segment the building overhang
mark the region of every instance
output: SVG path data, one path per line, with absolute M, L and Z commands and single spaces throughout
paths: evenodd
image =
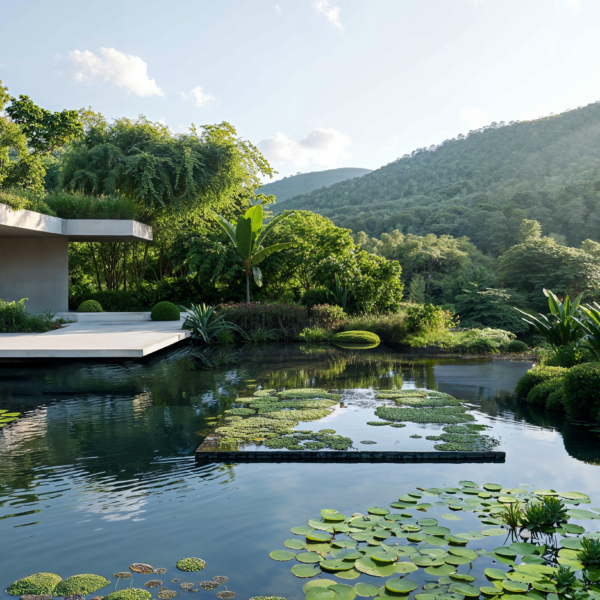
M 66 238 L 70 241 L 81 242 L 135 242 L 152 241 L 152 228 L 135 220 L 79 219 L 62 219 L 27 210 L 16 211 L 4 204 L 0 204 L 0 238 Z

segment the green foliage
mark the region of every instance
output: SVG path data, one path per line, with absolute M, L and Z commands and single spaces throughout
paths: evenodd
M 580 317 L 577 321 L 581 329 L 583 336 L 581 347 L 588 351 L 596 360 L 600 360 L 600 305 L 596 303 L 592 305 L 582 306 L 580 309 Z
M 454 322 L 449 312 L 444 310 L 440 306 L 428 305 L 408 305 L 406 309 L 406 318 L 405 323 L 407 333 L 412 334 L 431 333 L 444 331 L 453 326 Z
M 45 195 L 44 200 L 51 209 L 58 217 L 66 219 L 117 219 L 136 220 L 140 218 L 139 209 L 135 203 L 128 198 L 120 196 L 87 196 L 82 194 L 63 191 L 54 191 Z
M 570 415 L 576 418 L 594 420 L 600 418 L 600 395 L 597 390 L 600 390 L 600 363 L 596 362 L 578 365 L 567 370 L 564 376 L 563 394 L 565 407 Z
M 201 559 L 193 557 L 180 560 L 176 563 L 177 569 L 187 572 L 198 572 L 206 567 L 206 562 Z
M 563 378 L 558 378 L 550 379 L 537 384 L 531 389 L 527 395 L 527 402 L 533 404 L 541 406 L 546 406 L 549 395 L 556 391 L 561 392 L 563 387 Z
M 509 353 L 519 353 L 519 354 L 527 352 L 529 348 L 528 348 L 527 344 L 519 340 L 514 340 L 510 342 L 505 346 L 505 351 Z
M 600 285 L 600 268 L 596 259 L 582 250 L 559 245 L 550 237 L 532 238 L 512 247 L 500 256 L 498 263 L 499 274 L 503 284 L 527 294 L 532 306 L 539 310 L 543 310 L 546 303 L 543 296 L 545 289 L 551 289 L 560 294 L 575 293 L 598 289 Z
M 376 334 L 368 331 L 352 330 L 347 330 L 336 334 L 331 337 L 331 341 L 348 344 L 379 344 L 381 340 Z
M 564 402 L 564 396 L 563 387 L 562 385 L 556 389 L 549 394 L 546 401 L 546 409 L 550 411 L 564 413 L 566 409 Z
M 94 312 L 103 312 L 103 308 L 97 301 L 93 300 L 87 300 L 82 302 L 77 309 L 77 312 L 87 313 Z
M 208 344 L 214 342 L 217 335 L 224 331 L 236 332 L 241 335 L 245 334 L 234 324 L 225 320 L 223 315 L 218 313 L 213 307 L 204 304 L 196 305 L 192 304 L 190 308 L 180 307 L 183 310 L 187 311 L 188 315 L 185 320 L 182 329 L 186 329 L 191 330 L 193 338 L 199 339 Z
M 337 329 L 348 320 L 348 318 L 342 307 L 335 305 L 324 304 L 313 306 L 310 312 L 310 316 L 311 322 L 328 329 Z
M 0 190 L 0 203 L 10 206 L 14 211 L 19 211 L 24 209 L 51 216 L 57 216 L 55 212 L 43 201 L 39 195 L 16 188 L 9 190 Z
M 515 394 L 517 398 L 526 398 L 531 390 L 537 385 L 543 382 L 558 378 L 562 378 L 567 373 L 567 369 L 559 367 L 543 367 L 537 366 L 527 371 L 527 372 L 524 376 L 519 379 L 515 389 Z
M 581 549 L 577 554 L 579 561 L 587 567 L 600 567 L 600 540 L 596 539 L 583 537 L 581 541 Z
M 421 304 L 425 303 L 425 298 L 426 284 L 425 279 L 423 275 L 417 272 L 411 279 L 409 290 L 408 298 L 411 302 Z
M 24 304 L 27 299 L 25 298 L 17 302 L 7 302 L 0 300 L 0 333 L 41 333 L 49 331 L 53 329 L 53 314 L 49 312 L 33 315 L 26 311 Z
M 76 594 L 86 596 L 95 592 L 107 586 L 111 582 L 104 577 L 91 574 L 85 574 L 72 576 L 60 582 L 53 591 L 53 596 L 68 596 Z
M 104 597 L 107 600 L 149 600 L 152 594 L 148 591 L 137 588 L 128 588 L 113 592 Z
M 329 341 L 333 335 L 333 332 L 321 327 L 310 327 L 302 330 L 302 331 L 299 335 L 299 339 L 306 342 L 311 343 L 318 342 Z
M 327 305 L 329 301 L 330 292 L 325 288 L 316 288 L 307 290 L 302 294 L 301 303 L 308 309 L 312 309 L 316 305 Z
M 263 186 L 257 192 L 269 195 L 274 195 L 279 203 L 285 200 L 301 194 L 305 194 L 318 189 L 332 185 L 341 181 L 358 178 L 372 171 L 368 169 L 354 168 L 340 168 L 314 172 L 298 174 L 289 176 Z
M 26 577 L 12 583 L 6 590 L 8 594 L 17 596 L 24 595 L 52 595 L 55 588 L 62 580 L 60 576 L 50 573 L 37 573 Z
M 152 308 L 151 313 L 151 319 L 154 321 L 179 321 L 181 317 L 180 311 L 177 306 L 167 301 L 162 301 L 157 304 Z
M 488 288 L 482 289 L 475 283 L 469 283 L 455 299 L 454 308 L 463 326 L 474 327 L 480 326 L 487 327 L 494 327 L 510 331 L 516 334 L 528 333 L 529 327 L 516 313 L 513 308 L 516 305 L 524 305 L 525 299 L 513 290 Z

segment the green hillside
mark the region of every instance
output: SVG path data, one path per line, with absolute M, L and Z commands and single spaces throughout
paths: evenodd
M 265 185 L 256 191 L 256 193 L 263 193 L 267 195 L 275 195 L 278 202 L 291 198 L 295 196 L 308 193 L 321 188 L 333 185 L 342 181 L 359 177 L 372 172 L 370 169 L 354 168 L 339 168 L 328 170 L 302 174 L 286 177 L 282 179 Z
M 568 245 L 577 246 L 585 239 L 600 240 L 600 172 L 600 102 L 585 107 L 533 121 L 496 124 L 429 148 L 422 148 L 356 180 L 349 180 L 286 201 L 276 208 L 312 210 L 330 218 L 338 225 L 375 236 L 397 229 L 402 233 L 468 236 L 481 250 L 497 255 L 517 242 L 519 226 L 523 218 L 536 219 L 542 224 L 543 232 Z

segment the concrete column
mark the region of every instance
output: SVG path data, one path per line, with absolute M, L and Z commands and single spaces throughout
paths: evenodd
M 64 312 L 68 310 L 68 238 L 33 238 L 1 237 L 0 242 L 0 299 L 7 301 L 18 301 L 23 298 L 28 298 L 24 305 L 29 312 L 38 313 L 49 309 L 53 312 Z

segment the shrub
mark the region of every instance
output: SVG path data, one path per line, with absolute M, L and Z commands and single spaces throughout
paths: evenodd
M 364 314 L 351 317 L 343 326 L 344 331 L 369 331 L 379 336 L 379 338 L 385 342 L 401 342 L 406 334 L 406 330 L 404 322 L 406 317 L 405 313 L 377 315 L 379 314 Z
M 309 309 L 316 305 L 324 305 L 328 303 L 330 299 L 330 295 L 329 291 L 325 288 L 317 288 L 315 289 L 307 290 L 302 296 L 301 301 L 302 305 Z
M 57 585 L 62 580 L 60 576 L 50 573 L 37 573 L 26 577 L 12 583 L 6 590 L 8 594 L 17 596 L 24 595 L 52 595 L 54 589 Z
M 510 353 L 524 353 L 528 351 L 528 347 L 527 344 L 519 340 L 514 340 L 505 345 L 504 351 Z
M 546 409 L 550 411 L 557 412 L 565 412 L 566 408 L 564 402 L 564 389 L 562 384 L 559 389 L 556 389 L 548 395 L 546 402 Z
M 85 596 L 95 592 L 107 586 L 111 582 L 103 577 L 91 574 L 84 574 L 72 576 L 61 582 L 57 585 L 53 593 L 54 596 L 63 596 L 80 595 Z
M 335 305 L 323 304 L 313 306 L 310 314 L 311 320 L 315 325 L 328 329 L 339 328 L 348 318 L 342 307 Z
M 578 365 L 568 370 L 564 377 L 563 396 L 566 409 L 569 414 L 576 418 L 589 419 L 596 419 L 599 417 L 600 399 L 600 362 Z
M 157 304 L 152 308 L 151 315 L 151 319 L 154 321 L 179 321 L 181 317 L 179 308 L 170 302 L 166 301 L 162 301 Z
M 408 336 L 403 340 L 413 348 L 436 348 L 444 351 L 471 354 L 483 354 L 500 352 L 515 336 L 513 333 L 499 329 L 486 328 L 484 329 L 471 329 L 445 330 L 417 335 Z
M 374 333 L 367 331 L 345 331 L 336 334 L 331 337 L 331 342 L 336 342 L 350 344 L 356 343 L 357 344 L 380 344 L 380 338 Z
M 550 394 L 555 391 L 561 391 L 563 386 L 563 377 L 558 377 L 556 378 L 550 379 L 537 384 L 530 390 L 527 396 L 527 402 L 544 407 L 547 403 L 547 400 Z
M 299 338 L 301 341 L 312 342 L 317 342 L 328 341 L 332 337 L 333 333 L 324 328 L 318 327 L 311 328 L 306 328 L 299 334 Z
M 55 212 L 35 193 L 22 190 L 18 190 L 4 191 L 0 190 L 0 203 L 8 205 L 15 211 L 28 210 L 51 216 L 57 216 Z
M 97 301 L 93 300 L 86 300 L 79 305 L 77 312 L 88 313 L 103 312 L 102 306 Z
M 561 377 L 566 374 L 567 369 L 559 367 L 542 367 L 536 366 L 528 371 L 524 376 L 519 379 L 515 389 L 515 393 L 518 398 L 526 398 L 532 388 L 538 384 L 548 380 Z
M 0 299 L 0 333 L 31 333 L 36 332 L 41 333 L 49 331 L 53 328 L 53 314 L 49 312 L 33 315 L 27 312 L 23 303 L 28 299 L 23 299 L 18 302 L 5 302 Z
M 452 317 L 449 311 L 444 310 L 440 307 L 429 304 L 428 305 L 412 304 L 406 308 L 406 327 L 407 333 L 411 334 L 441 331 L 453 326 L 454 324 Z

